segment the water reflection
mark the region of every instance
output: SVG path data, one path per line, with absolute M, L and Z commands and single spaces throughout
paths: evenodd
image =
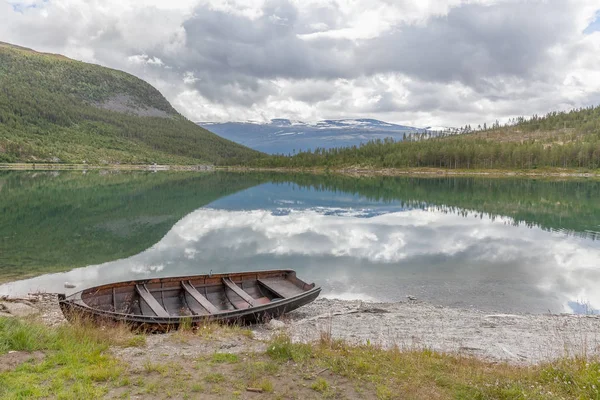
M 185 216 L 155 245 L 135 256 L 69 272 L 37 278 L 0 287 L 0 291 L 16 293 L 32 290 L 63 291 L 64 281 L 75 282 L 80 287 L 119 280 L 157 276 L 279 268 L 295 268 L 301 277 L 322 284 L 324 296 L 377 301 L 399 301 L 409 294 L 432 303 L 505 312 L 582 312 L 600 308 L 600 294 L 596 289 L 600 279 L 600 242 L 516 223 L 513 218 L 488 216 L 478 212 L 449 212 L 437 206 L 414 206 L 398 201 L 379 202 L 357 194 L 309 189 L 293 185 L 265 184 L 216 201 Z

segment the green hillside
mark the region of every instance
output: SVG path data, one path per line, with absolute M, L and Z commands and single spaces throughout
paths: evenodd
M 591 107 L 562 113 L 554 112 L 542 117 L 535 115 L 529 119 L 519 118 L 503 128 L 499 123 L 471 132 L 468 127 L 463 134 L 429 139 L 414 137 L 410 140 L 402 142 L 384 141 L 373 141 L 359 147 L 326 150 L 317 148 L 314 152 L 303 152 L 291 157 L 275 156 L 255 161 L 255 165 L 267 167 L 346 167 L 355 166 L 371 168 L 417 168 L 424 167 L 458 169 L 526 169 L 547 168 L 600 169 L 600 107 Z
M 228 164 L 245 163 L 261 154 L 220 137 L 198 126 L 177 113 L 165 98 L 149 84 L 127 73 L 99 66 L 72 60 L 60 55 L 46 54 L 0 42 L 0 162 L 59 162 L 101 164 L 114 163 L 142 163 L 197 164 L 201 163 Z

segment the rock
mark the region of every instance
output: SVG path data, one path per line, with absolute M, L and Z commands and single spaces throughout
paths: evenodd
M 6 311 L 14 316 L 19 317 L 25 317 L 30 315 L 37 314 L 39 310 L 33 307 L 26 304 L 15 302 L 1 302 L 0 307 Z
M 385 313 L 389 313 L 389 311 L 384 309 L 375 307 L 370 307 L 372 308 L 366 308 L 361 310 L 361 312 L 366 313 L 380 314 Z
M 69 282 L 65 282 L 64 285 L 65 288 L 74 288 L 77 286 L 74 284 Z
M 275 330 L 284 329 L 286 325 L 285 324 L 284 322 L 275 319 L 271 319 L 267 325 L 267 328 L 271 330 Z
M 13 317 L 13 315 L 5 312 L 0 311 L 0 317 Z
M 410 301 L 416 301 L 417 299 L 416 297 L 411 295 L 407 295 L 406 298 Z

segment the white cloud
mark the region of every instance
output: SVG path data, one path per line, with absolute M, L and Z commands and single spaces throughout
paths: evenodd
M 140 54 L 142 55 L 137 55 L 129 56 L 128 58 L 128 62 L 139 65 L 144 64 L 146 64 L 156 66 L 164 66 L 164 63 L 160 58 L 156 57 L 149 57 L 149 56 L 145 54 Z

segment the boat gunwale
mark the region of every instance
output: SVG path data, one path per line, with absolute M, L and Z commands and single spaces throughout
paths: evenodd
M 66 296 L 68 298 L 78 293 L 82 293 L 88 290 L 93 289 L 102 290 L 100 289 L 117 288 L 131 286 L 137 284 L 144 284 L 161 283 L 184 280 L 194 280 L 191 278 L 218 278 L 229 277 L 237 275 L 243 276 L 246 275 L 251 275 L 265 273 L 296 273 L 296 270 L 286 269 L 282 269 L 280 270 L 268 270 L 250 271 L 226 273 L 205 274 L 178 276 L 172 276 L 141 279 L 127 280 L 95 286 L 91 286 Z M 296 277 L 298 279 L 306 285 L 310 286 L 311 285 Z M 170 288 L 163 288 L 167 290 Z

